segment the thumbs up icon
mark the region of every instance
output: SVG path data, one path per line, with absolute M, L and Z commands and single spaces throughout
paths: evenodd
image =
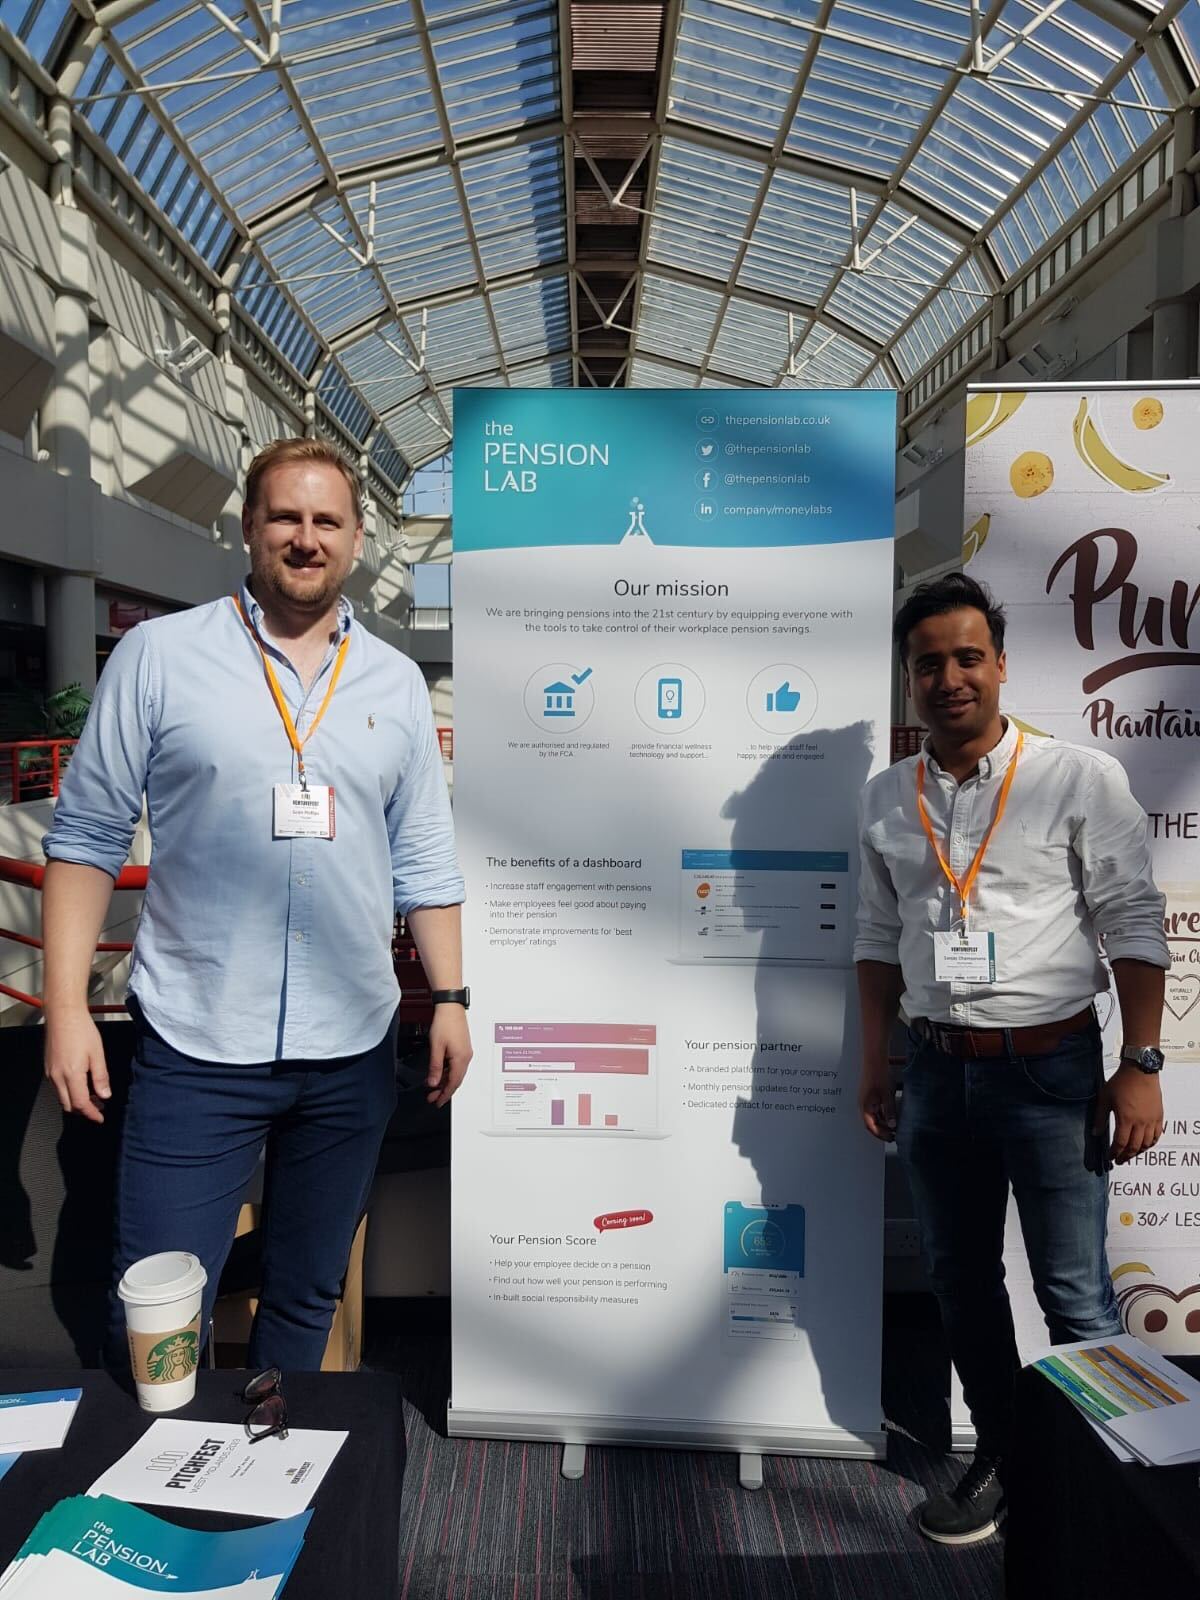
M 785 679 L 775 691 L 766 693 L 766 711 L 771 712 L 776 712 L 784 714 L 795 712 L 799 705 L 801 697 L 799 691 L 791 689 L 789 680 Z

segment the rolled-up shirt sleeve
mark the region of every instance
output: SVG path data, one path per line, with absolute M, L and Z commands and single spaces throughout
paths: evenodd
M 460 904 L 466 894 L 456 855 L 451 809 L 429 697 L 423 683 L 418 679 L 411 697 L 413 724 L 413 761 L 388 804 L 386 816 L 391 852 L 395 910 L 402 915 L 421 908 Z
M 901 920 L 896 892 L 886 864 L 871 842 L 868 818 L 869 792 L 864 792 L 859 809 L 860 866 L 856 931 L 853 954 L 854 961 L 877 961 L 900 966 Z
M 138 626 L 118 642 L 103 671 L 82 735 L 67 767 L 51 827 L 42 840 L 46 858 L 95 867 L 116 878 L 126 861 L 141 815 L 153 733 L 155 706 L 154 664 L 146 631 Z
M 1146 814 L 1131 792 L 1125 771 L 1117 761 L 1097 762 L 1086 800 L 1084 816 L 1072 842 L 1082 865 L 1082 892 L 1109 960 L 1136 959 L 1168 970 L 1171 964 L 1164 927 L 1165 899 L 1153 880 L 1148 821 Z

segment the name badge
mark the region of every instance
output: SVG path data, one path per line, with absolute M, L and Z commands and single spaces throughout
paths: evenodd
M 935 977 L 938 982 L 994 983 L 996 974 L 995 957 L 995 935 L 990 932 L 975 932 L 959 929 L 933 933 L 935 949 Z
M 312 785 L 305 789 L 301 784 L 281 784 L 273 785 L 273 836 L 277 839 L 308 837 L 333 839 L 335 832 L 334 788 L 324 785 Z

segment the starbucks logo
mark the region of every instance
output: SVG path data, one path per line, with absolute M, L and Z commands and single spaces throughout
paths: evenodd
M 198 1352 L 198 1335 L 194 1330 L 188 1329 L 170 1335 L 151 1347 L 147 1355 L 147 1366 L 150 1383 L 166 1383 L 179 1381 L 188 1378 L 197 1366 Z

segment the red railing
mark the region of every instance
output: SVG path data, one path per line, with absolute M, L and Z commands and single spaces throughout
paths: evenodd
M 431 989 L 413 939 L 402 918 L 397 918 L 392 946 L 393 964 L 403 992 L 400 1009 L 401 1021 L 428 1025 L 432 1015 Z M 0 882 L 39 891 L 43 888 L 46 867 L 28 862 L 0 856 Z M 145 891 L 148 879 L 149 867 L 127 866 L 119 874 L 114 887 L 118 890 Z M 0 981 L 0 994 L 40 1010 L 43 1005 L 43 999 Z M 41 938 L 0 927 L 0 939 L 39 950 L 44 948 Z M 97 954 L 129 954 L 133 948 L 131 942 L 98 942 Z M 125 1013 L 127 1008 L 123 1003 L 89 1006 L 93 1013 Z
M 0 882 L 40 891 L 43 885 L 46 868 L 28 862 L 0 856 Z M 131 866 L 123 869 L 115 882 L 115 889 L 141 891 L 146 889 L 148 868 Z M 0 994 L 39 1010 L 43 1008 L 43 999 L 0 981 Z M 0 939 L 39 950 L 44 948 L 41 938 L 0 927 Z M 96 945 L 97 954 L 127 954 L 133 949 L 130 942 L 101 942 Z M 127 1008 L 122 1004 L 89 1005 L 93 1013 L 125 1013 Z
M 14 804 L 31 797 L 30 790 L 43 791 L 57 798 L 62 773 L 69 760 L 69 752 L 77 743 L 77 739 L 51 739 L 0 742 L 0 771 L 7 777 L 9 790 L 8 799 Z
M 920 753 L 927 731 L 924 727 L 913 725 L 893 725 L 891 731 L 891 762 L 895 763 Z

